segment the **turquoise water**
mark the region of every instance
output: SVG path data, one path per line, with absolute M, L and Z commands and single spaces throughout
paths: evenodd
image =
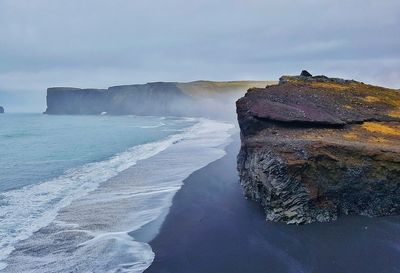
M 228 141 L 232 124 L 204 119 L 122 116 L 50 116 L 39 114 L 0 114 L 0 272 L 34 272 L 53 273 L 76 272 L 123 272 L 142 273 L 151 263 L 155 256 L 145 238 L 155 236 L 175 193 L 181 186 L 185 178 L 193 172 L 224 155 L 223 147 Z M 147 236 L 136 238 L 133 234 L 138 230 Z
M 6 190 L 13 189 L 47 180 L 61 175 L 67 170 L 92 162 L 101 161 L 111 156 L 122 152 L 131 147 L 159 140 L 177 132 L 193 124 L 193 121 L 178 119 L 154 117 L 114 116 L 52 116 L 40 114 L 5 114 L 0 116 L 0 192 Z

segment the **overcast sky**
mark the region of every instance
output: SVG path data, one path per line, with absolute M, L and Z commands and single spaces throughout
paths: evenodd
M 400 89 L 400 0 L 281 0 L 277 1 L 263 0 L 112 0 L 0 0 L 0 104 L 12 111 L 43 111 L 45 107 L 45 90 L 50 86 L 103 87 L 120 84 L 141 83 L 152 81 L 189 81 L 201 79 L 220 80 L 254 79 L 265 80 L 277 79 L 281 74 L 297 74 L 303 69 L 308 69 L 311 73 L 350 78 Z

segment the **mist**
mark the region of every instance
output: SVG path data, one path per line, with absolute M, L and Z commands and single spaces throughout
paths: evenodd
M 41 112 L 45 110 L 45 99 L 46 89 L 51 86 L 64 86 L 101 88 L 116 85 L 161 81 L 186 82 L 196 80 L 276 80 L 283 74 L 297 74 L 303 69 L 307 69 L 312 73 L 353 79 L 389 87 L 400 88 L 400 2 L 396 0 L 377 1 L 365 0 L 336 1 L 330 0 L 278 1 L 240 0 L 204 1 L 163 0 L 141 1 L 116 0 L 111 2 L 103 0 L 72 1 L 50 0 L 1 0 L 0 6 L 0 103 L 10 112 Z

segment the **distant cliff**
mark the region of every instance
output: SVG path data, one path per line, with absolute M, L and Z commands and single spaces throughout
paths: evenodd
M 5 112 L 3 107 L 1 105 L 0 107 L 0 114 L 1 114 Z
M 243 95 L 248 88 L 253 87 L 264 87 L 274 82 L 262 81 L 243 81 L 221 82 L 198 81 L 196 82 L 184 83 L 160 82 L 132 85 L 117 86 L 106 89 L 84 89 L 65 87 L 55 87 L 47 89 L 47 105 L 46 114 L 67 114 L 71 115 L 88 114 L 98 114 L 105 113 L 113 115 L 156 115 L 222 117 L 232 116 L 234 112 L 234 101 Z M 227 107 L 231 110 L 226 111 Z
M 313 77 L 304 71 L 301 76 L 283 76 L 279 84 L 260 89 L 256 88 L 251 89 L 237 103 L 237 111 L 241 134 L 242 145 L 238 158 L 238 167 L 241 183 L 248 198 L 255 200 L 263 206 L 268 220 L 292 223 L 308 223 L 316 221 L 329 221 L 335 219 L 340 215 L 354 214 L 372 216 L 400 214 L 400 91 L 369 85 L 354 81 L 331 78 L 320 76 Z

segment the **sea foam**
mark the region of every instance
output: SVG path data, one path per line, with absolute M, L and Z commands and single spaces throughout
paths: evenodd
M 173 135 L 163 140 L 134 147 L 105 161 L 88 164 L 69 171 L 64 175 L 53 180 L 7 192 L 0 195 L 1 202 L 6 204 L 0 212 L 0 229 L 5 232 L 0 234 L 0 258 L 3 262 L 3 272 L 143 272 L 152 262 L 154 255 L 145 239 L 135 239 L 135 231 L 141 230 L 146 234 L 146 226 L 156 223 L 166 214 L 175 193 L 181 186 L 184 179 L 191 173 L 224 155 L 223 147 L 227 144 L 230 135 L 228 131 L 233 127 L 231 124 L 201 119 L 198 123 L 179 134 Z M 148 228 L 146 239 L 151 239 L 157 230 Z

